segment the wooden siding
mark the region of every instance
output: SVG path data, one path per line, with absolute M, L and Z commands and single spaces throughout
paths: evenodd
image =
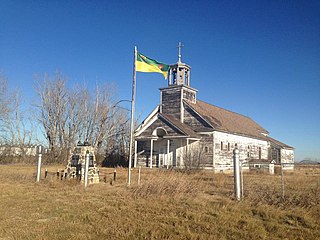
M 180 119 L 181 98 L 181 87 L 177 87 L 179 88 L 173 88 L 163 89 L 161 93 L 162 95 L 162 100 L 161 104 L 162 112 L 163 114 L 167 114 L 179 119 Z
M 209 124 L 207 123 L 200 117 L 191 109 L 186 105 L 185 107 L 184 116 L 184 123 L 190 126 L 194 129 L 200 129 L 207 128 L 211 128 Z
M 183 134 L 178 131 L 178 130 L 171 127 L 164 123 L 162 120 L 158 119 L 152 124 L 152 125 L 147 128 L 144 132 L 139 135 L 139 138 L 148 137 L 152 136 L 154 130 L 160 127 L 166 130 L 167 134 L 170 136 L 179 136 Z

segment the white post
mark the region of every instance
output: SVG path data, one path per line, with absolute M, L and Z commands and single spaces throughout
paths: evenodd
M 151 139 L 150 154 L 150 168 L 152 168 L 153 161 L 152 157 L 153 159 L 153 139 Z
M 167 170 L 169 167 L 169 163 L 170 157 L 169 159 L 170 155 L 170 141 L 168 138 L 167 143 L 167 151 L 166 164 Z
M 233 155 L 234 173 L 234 184 L 235 196 L 238 201 L 241 199 L 241 195 L 240 180 L 240 172 L 239 155 L 239 151 L 237 148 L 233 150 Z
M 85 177 L 84 175 L 85 179 L 84 179 L 85 181 L 85 187 L 87 187 L 88 183 L 88 177 L 89 163 L 89 154 L 87 151 L 86 155 L 85 160 L 86 158 L 85 165 Z
M 141 166 L 139 166 L 138 173 L 138 186 L 140 186 L 141 180 Z
M 40 182 L 41 166 L 41 161 L 42 157 L 41 150 L 41 146 L 39 146 L 38 162 L 37 171 L 37 182 Z

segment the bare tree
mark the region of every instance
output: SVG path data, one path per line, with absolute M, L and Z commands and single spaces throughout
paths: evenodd
M 52 80 L 46 75 L 43 82 L 38 80 L 36 90 L 39 96 L 40 102 L 37 106 L 39 111 L 39 121 L 42 125 L 44 134 L 48 141 L 51 151 L 54 155 L 56 160 L 62 157 L 67 157 L 69 153 L 78 142 L 87 142 L 96 148 L 106 146 L 108 141 L 115 135 L 123 131 L 123 127 L 128 120 L 128 116 L 124 117 L 122 112 L 115 102 L 114 87 L 106 84 L 101 87 L 97 84 L 93 90 L 86 86 L 70 88 L 66 88 L 66 79 L 61 74 L 57 73 Z
M 199 169 L 200 169 L 204 159 L 205 159 L 205 145 L 201 140 L 193 143 L 188 146 L 185 147 L 183 154 L 184 166 L 186 170 Z
M 11 110 L 12 100 L 12 96 L 10 96 L 10 94 L 8 90 L 8 82 L 6 78 L 2 75 L 0 75 L 0 129 L 2 133 L 3 131 L 3 125 L 5 124 L 9 117 L 9 114 L 13 111 Z
M 6 80 L 3 76 L 0 80 L 0 122 L 1 130 L 0 134 L 1 142 L 2 143 L 6 144 L 6 148 L 8 155 L 18 156 L 24 160 L 25 160 L 26 154 L 30 149 L 30 145 L 35 142 L 35 134 L 33 122 L 31 120 L 31 116 L 28 116 L 26 111 L 23 110 L 22 102 L 22 97 L 21 92 L 17 90 L 14 92 L 9 91 L 7 83 L 7 78 Z
M 66 122 L 67 112 L 67 98 L 66 81 L 62 75 L 57 72 L 53 80 L 50 79 L 48 75 L 45 75 L 43 82 L 39 81 L 37 82 L 36 89 L 40 99 L 40 103 L 37 107 L 39 111 L 39 115 L 38 119 L 41 124 L 43 128 L 44 134 L 48 142 L 51 152 L 55 159 L 59 158 L 65 147 L 65 143 L 64 126 L 61 125 Z

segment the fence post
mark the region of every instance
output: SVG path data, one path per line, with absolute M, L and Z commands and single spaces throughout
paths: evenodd
M 141 166 L 139 166 L 138 171 L 138 186 L 140 186 L 141 180 Z
M 235 196 L 238 201 L 241 199 L 241 195 L 240 180 L 240 172 L 239 155 L 239 151 L 237 148 L 233 150 L 233 155 L 234 173 L 234 186 Z
M 116 181 L 116 178 L 117 172 L 115 167 L 113 175 L 113 180 Z
M 42 160 L 41 147 L 43 146 L 39 146 L 38 151 L 38 159 L 37 174 L 37 182 L 40 182 L 41 166 L 41 158 Z
M 240 172 L 241 176 L 241 198 L 244 198 L 244 184 L 243 169 L 243 161 L 241 161 L 240 164 L 241 174 Z

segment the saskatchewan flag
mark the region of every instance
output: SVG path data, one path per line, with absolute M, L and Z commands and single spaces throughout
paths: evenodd
M 160 73 L 164 75 L 165 79 L 167 79 L 168 72 L 169 68 L 169 65 L 162 63 L 159 62 L 148 57 L 143 55 L 144 54 L 137 53 L 137 56 L 135 64 L 136 68 L 136 71 L 143 72 L 156 72 Z

